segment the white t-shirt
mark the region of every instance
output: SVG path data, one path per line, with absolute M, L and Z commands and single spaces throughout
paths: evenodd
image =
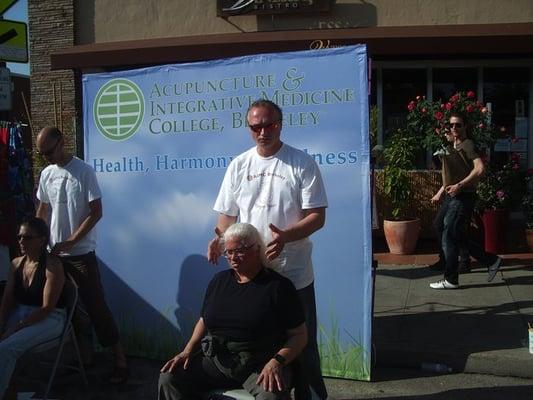
M 74 156 L 71 161 L 64 166 L 50 165 L 43 170 L 40 177 L 37 197 L 41 202 L 50 204 L 51 208 L 50 225 L 50 246 L 54 247 L 55 243 L 67 240 L 89 214 L 89 202 L 101 198 L 101 194 L 96 177 L 95 171 L 87 164 L 78 158 Z M 96 250 L 96 229 L 92 228 L 69 252 L 60 253 L 63 255 L 81 255 Z
M 273 240 L 269 226 L 270 222 L 280 229 L 284 229 L 302 220 L 304 209 L 327 207 L 327 199 L 319 168 L 311 156 L 284 143 L 281 148 L 275 155 L 266 158 L 259 155 L 255 147 L 236 157 L 228 167 L 218 196 L 214 206 L 215 211 L 231 216 L 239 216 L 239 221 L 253 224 L 263 237 L 265 244 Z M 279 257 L 272 263 L 271 267 L 292 281 L 296 289 L 301 289 L 311 284 L 314 280 L 311 257 L 312 244 L 308 237 L 298 241 L 287 243 Z

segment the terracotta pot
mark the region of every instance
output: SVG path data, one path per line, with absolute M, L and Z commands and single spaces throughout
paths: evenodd
M 526 229 L 526 239 L 529 252 L 533 252 L 533 229 Z
M 502 209 L 486 209 L 483 214 L 482 218 L 484 227 L 485 247 L 485 251 L 496 254 L 500 254 L 504 252 L 505 248 L 505 236 L 508 217 L 508 210 Z
M 404 221 L 396 221 L 384 220 L 383 224 L 386 241 L 391 254 L 412 254 L 415 250 L 421 227 L 420 219 L 416 218 L 416 219 Z

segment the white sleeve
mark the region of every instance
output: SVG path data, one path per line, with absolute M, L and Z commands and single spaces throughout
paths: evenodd
M 311 160 L 302 171 L 301 195 L 302 201 L 302 209 L 318 208 L 323 207 L 327 207 L 328 205 L 326 193 L 324 185 L 319 168 L 314 160 Z
M 238 216 L 239 212 L 239 208 L 236 202 L 235 195 L 235 188 L 234 181 L 235 177 L 234 164 L 235 163 L 231 162 L 227 169 L 223 180 L 216 200 L 214 205 L 213 210 L 226 215 L 233 216 Z
M 36 194 L 37 199 L 43 203 L 45 203 L 49 204 L 50 202 L 45 186 L 46 186 L 45 179 L 46 181 L 46 174 L 45 170 L 43 170 L 40 177 L 38 187 Z
M 87 201 L 89 202 L 93 201 L 102 197 L 94 169 L 88 165 L 88 170 L 86 176 L 87 197 Z

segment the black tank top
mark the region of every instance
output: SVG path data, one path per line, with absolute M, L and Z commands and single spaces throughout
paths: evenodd
M 44 288 L 46 281 L 46 269 L 45 264 L 47 255 L 45 253 L 40 257 L 39 262 L 30 285 L 28 288 L 24 287 L 23 280 L 23 268 L 27 260 L 25 255 L 15 272 L 14 293 L 15 300 L 20 304 L 41 307 L 42 305 Z M 56 306 L 58 308 L 64 307 L 63 294 L 62 292 Z

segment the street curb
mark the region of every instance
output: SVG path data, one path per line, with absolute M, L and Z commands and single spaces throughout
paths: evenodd
M 385 344 L 377 345 L 376 359 L 376 364 L 380 366 L 397 367 L 420 368 L 423 362 L 436 363 L 441 363 L 451 367 L 453 372 L 460 372 L 482 374 L 488 374 L 498 376 L 510 376 L 533 379 L 533 354 L 529 354 L 527 348 L 523 348 L 488 351 L 470 354 L 457 352 L 453 353 L 434 350 L 410 348 L 413 344 L 401 343 L 394 344 Z

